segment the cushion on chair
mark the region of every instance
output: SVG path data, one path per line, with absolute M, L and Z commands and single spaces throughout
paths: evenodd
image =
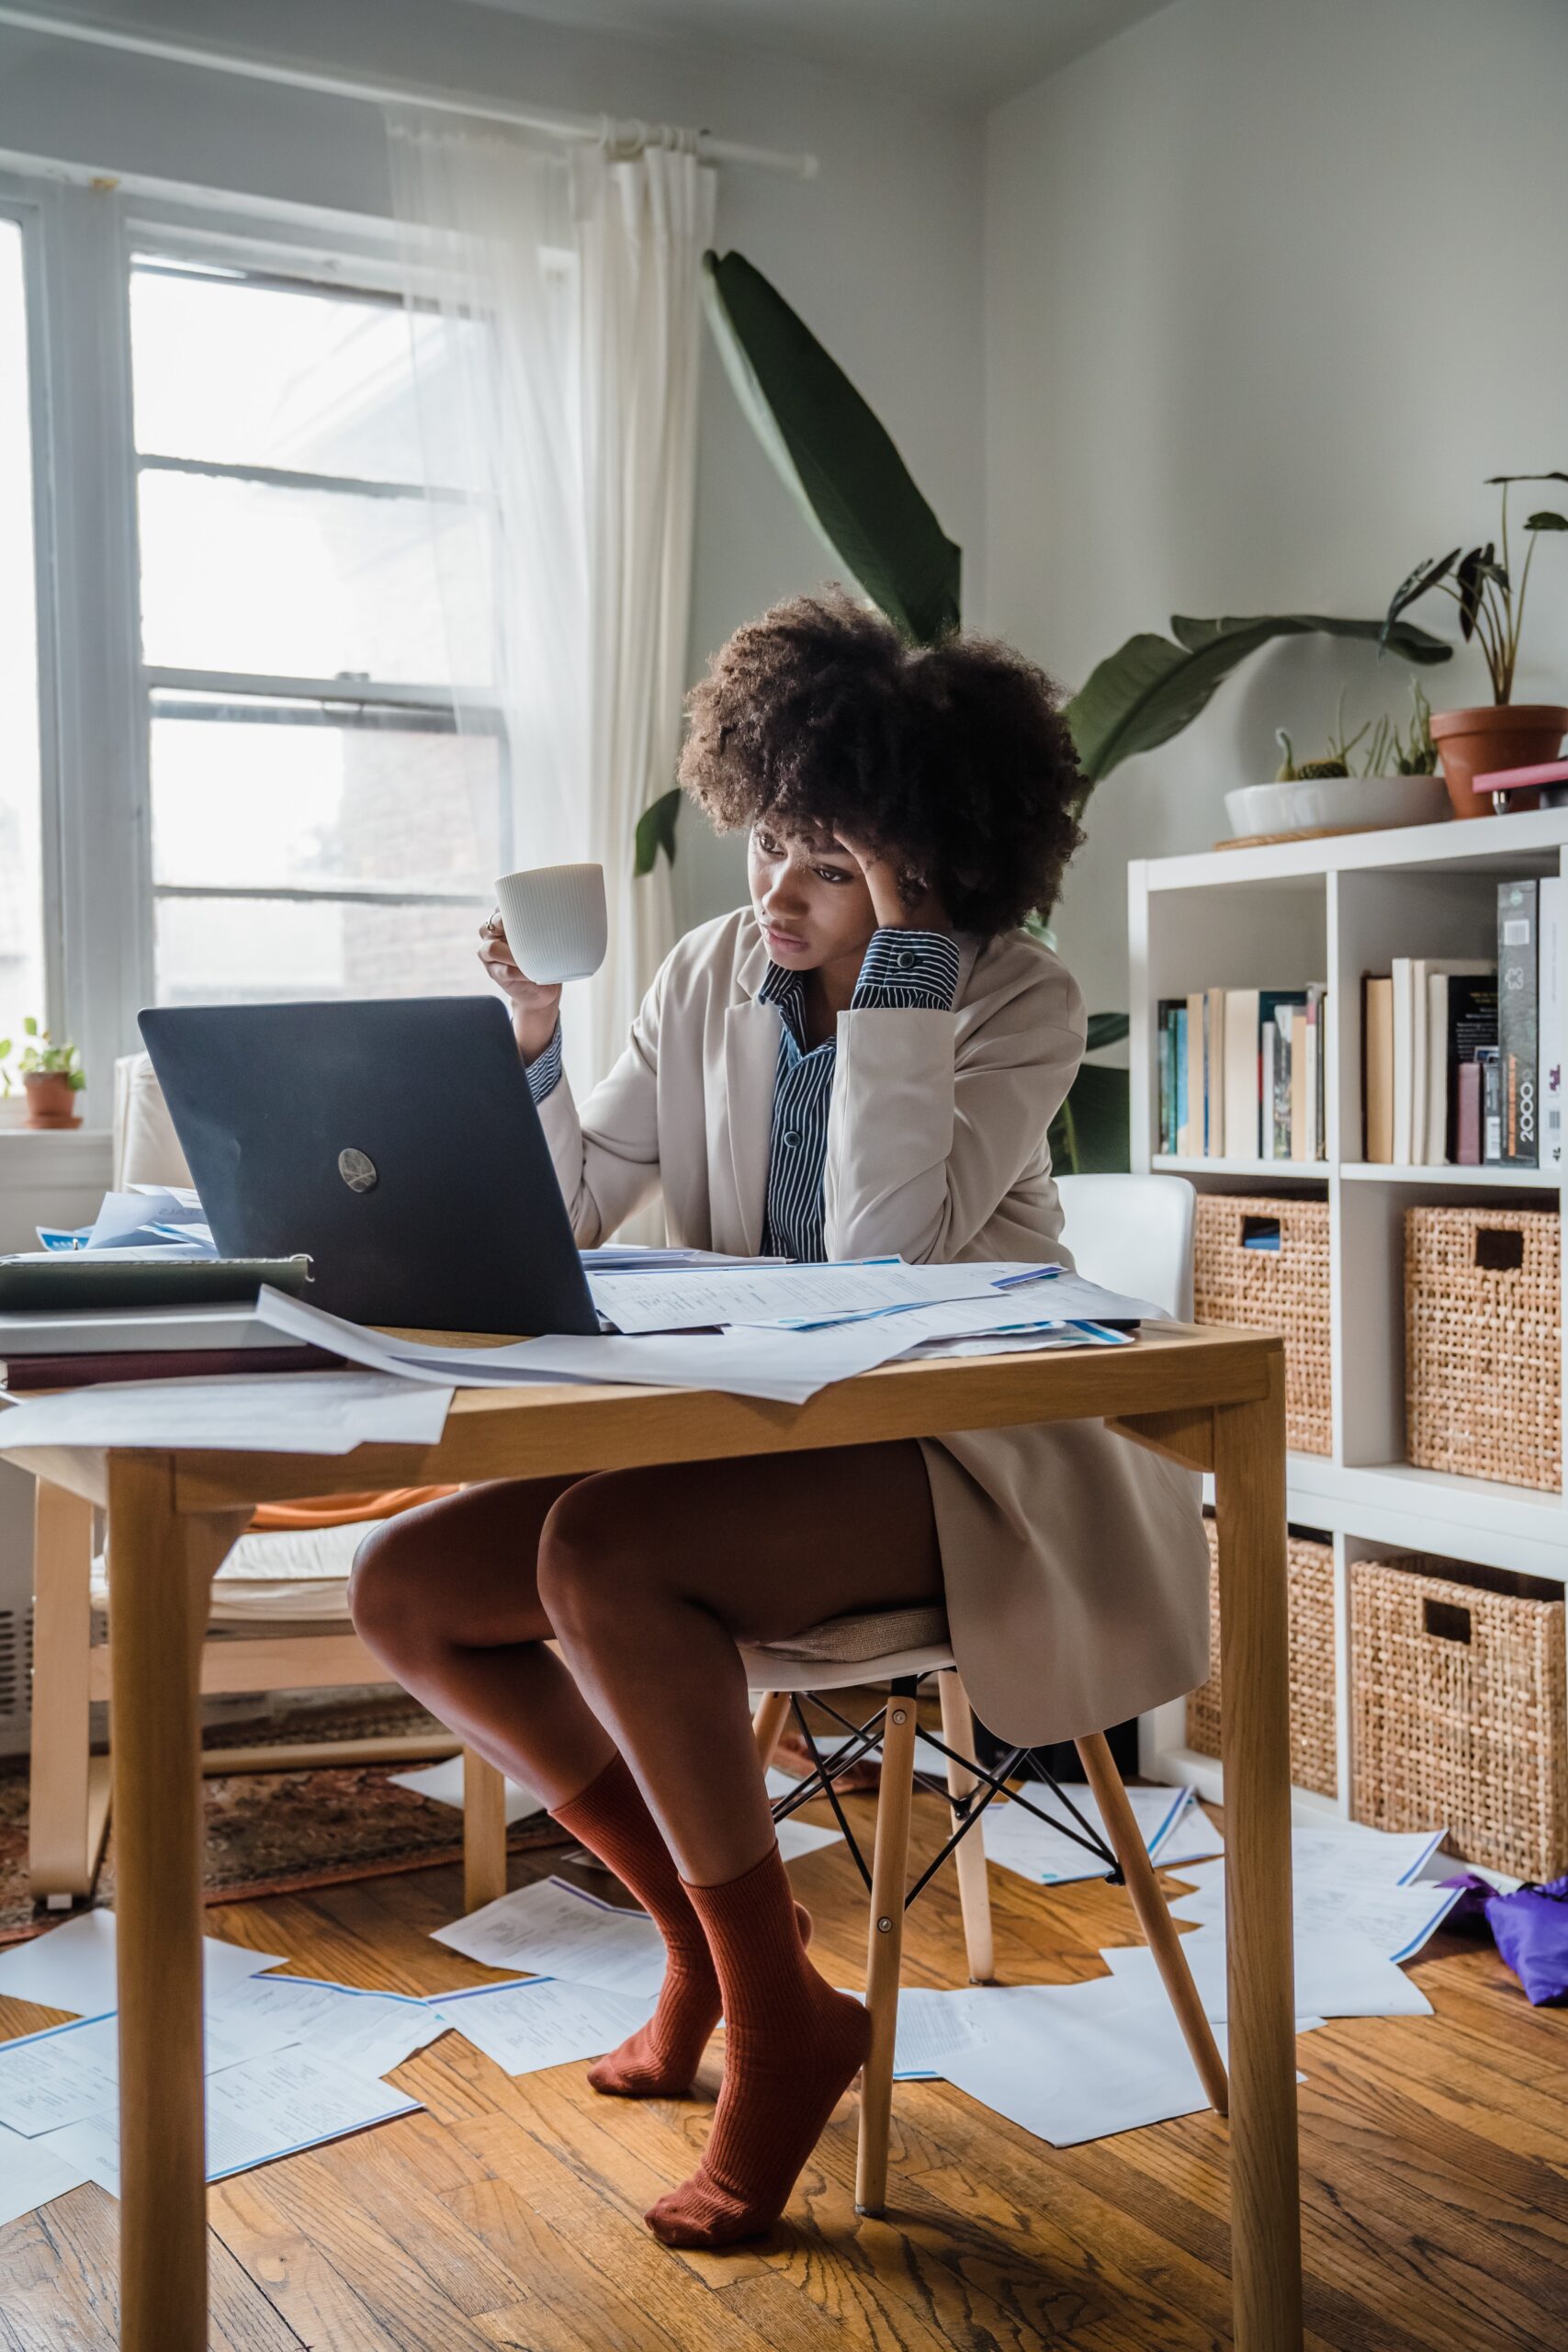
M 243 1625 L 277 1629 L 308 1624 L 332 1630 L 349 1624 L 348 1577 L 357 1544 L 378 1521 L 372 1521 L 268 1534 L 245 1533 L 238 1539 L 217 1574 L 211 1591 L 210 1623 L 215 1627 Z M 93 1563 L 92 1597 L 96 1610 L 108 1610 L 109 1586 L 106 1562 L 100 1557 Z
M 829 1620 L 779 1642 L 747 1645 L 758 1657 L 836 1665 L 863 1664 L 900 1653 L 942 1647 L 950 1640 L 945 1608 L 934 1605 L 844 1616 Z

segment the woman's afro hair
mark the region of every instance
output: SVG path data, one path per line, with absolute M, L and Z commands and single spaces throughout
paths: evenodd
M 909 647 L 885 618 L 836 590 L 783 603 L 733 634 L 687 699 L 691 725 L 680 763 L 681 781 L 720 831 L 767 821 L 786 834 L 833 834 L 892 860 L 911 905 L 928 885 L 936 890 L 956 929 L 989 938 L 1055 903 L 1064 870 L 1080 840 L 1076 810 L 1080 786 L 1072 741 L 1054 683 L 1010 647 L 978 636 L 953 635 L 927 647 Z

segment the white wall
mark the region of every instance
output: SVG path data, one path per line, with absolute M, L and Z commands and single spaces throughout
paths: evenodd
M 1488 534 L 1496 511 L 1484 475 L 1568 464 L 1568 264 L 1561 125 L 1568 78 L 1568 7 L 1545 0 L 1178 0 L 1173 5 L 997 111 L 988 126 L 987 196 L 987 619 L 1074 685 L 1134 630 L 1166 628 L 1169 616 L 1318 609 L 1372 616 L 1416 560 Z M 1300 757 L 1316 748 L 1343 682 L 1354 718 L 1407 707 L 1404 667 L 1321 641 L 1258 656 L 1186 734 L 1100 785 L 1060 920 L 1062 944 L 1096 1005 L 1125 1004 L 1125 860 L 1209 844 L 1224 831 L 1223 790 L 1275 772 L 1274 726 L 1291 726 Z M 1568 700 L 1568 542 L 1540 548 L 1517 697 Z M 1490 698 L 1478 654 L 1425 674 L 1438 708 Z M 1447 635 L 1454 607 L 1436 596 L 1412 616 Z
M 262 12 L 242 0 L 125 1 L 95 13 L 214 46 L 248 50 L 341 73 L 488 95 L 558 109 L 694 124 L 724 136 L 819 155 L 820 175 L 811 184 L 735 167 L 722 178 L 717 238 L 763 268 L 837 356 L 886 423 L 977 579 L 982 499 L 981 130 L 977 120 L 931 111 L 908 97 L 786 62 L 588 34 L 450 0 L 276 0 Z M 0 29 L 0 148 L 356 212 L 390 209 L 378 110 Z M 705 385 L 691 649 L 694 675 L 729 630 L 779 595 L 818 585 L 829 567 L 750 435 L 709 350 Z M 675 880 L 684 923 L 737 902 L 744 889 L 738 845 L 716 843 L 688 811 Z

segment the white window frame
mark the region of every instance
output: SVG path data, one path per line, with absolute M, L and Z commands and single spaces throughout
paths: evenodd
M 20 221 L 24 239 L 34 458 L 46 1020 L 78 1044 L 87 1075 L 86 1127 L 108 1125 L 113 1060 L 140 1047 L 135 1014 L 154 999 L 153 924 L 158 897 L 198 896 L 412 904 L 468 900 L 468 892 L 375 884 L 252 889 L 153 885 L 149 752 L 152 694 L 166 688 L 239 699 L 260 695 L 331 703 L 346 709 L 407 710 L 443 727 L 495 735 L 503 764 L 498 805 L 510 823 L 506 723 L 498 687 L 295 678 L 151 666 L 141 661 L 137 500 L 130 319 L 130 256 L 142 250 L 396 293 L 403 283 L 389 224 L 274 203 L 255 207 L 200 191 L 169 193 L 43 167 L 0 171 L 0 215 Z M 266 480 L 276 469 L 177 461 L 178 469 Z

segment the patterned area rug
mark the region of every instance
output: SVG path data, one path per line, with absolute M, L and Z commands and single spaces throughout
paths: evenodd
M 461 1854 L 461 1815 L 457 1810 L 391 1784 L 391 1775 L 411 1766 L 393 1763 L 224 1775 L 205 1780 L 207 1901 L 230 1902 L 455 1861 Z M 249 1724 L 224 1723 L 208 1734 L 207 1745 L 225 1748 L 414 1734 L 429 1727 L 431 1719 L 412 1702 L 370 1702 L 350 1707 L 311 1710 Z M 35 1906 L 27 1882 L 28 1771 L 25 1757 L 0 1766 L 0 1944 L 16 1941 L 58 1922 L 60 1915 Z M 516 1825 L 508 1835 L 512 1851 L 572 1843 L 546 1815 Z M 113 1906 L 113 1820 L 96 1900 Z

